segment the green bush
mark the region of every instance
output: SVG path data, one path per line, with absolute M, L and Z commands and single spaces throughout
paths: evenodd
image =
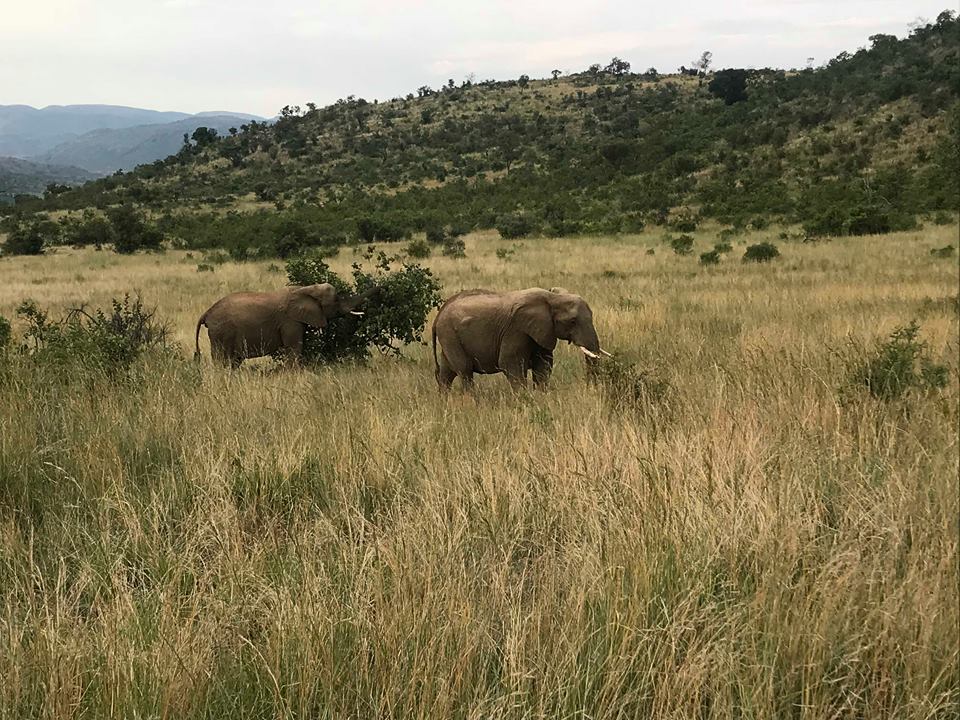
M 699 258 L 701 265 L 714 265 L 719 264 L 721 255 L 718 250 L 715 249 L 710 251 L 700 254 Z
M 430 243 L 426 240 L 421 238 L 416 238 L 408 243 L 405 249 L 407 254 L 412 258 L 421 259 L 429 257 L 432 252 Z
M 497 258 L 504 261 L 508 261 L 516 252 L 518 248 L 514 245 L 508 248 L 504 247 L 498 248 L 495 252 Z
M 107 210 L 107 217 L 110 223 L 114 240 L 114 251 L 121 254 L 130 254 L 140 250 L 160 250 L 163 237 L 161 232 L 147 221 L 142 213 L 138 211 L 130 203 Z
M 852 369 L 849 384 L 856 386 L 865 386 L 873 396 L 886 400 L 896 399 L 911 391 L 923 393 L 939 389 L 947 384 L 948 370 L 946 366 L 934 363 L 927 354 L 927 344 L 917 339 L 920 327 L 915 320 L 907 325 L 896 328 L 886 341 L 878 342 L 874 350 L 866 360 L 858 363 Z
M 447 234 L 445 230 L 442 226 L 434 226 L 426 228 L 426 242 L 435 245 L 443 245 L 447 238 Z
M 683 208 L 680 212 L 668 219 L 667 226 L 671 229 L 683 233 L 687 233 L 695 231 L 699 223 L 700 219 L 698 215 L 688 208 Z
M 214 272 L 215 269 L 213 265 L 206 263 L 199 263 L 197 266 L 197 272 Z
M 941 226 L 953 224 L 954 220 L 950 213 L 944 211 L 940 211 L 935 213 L 932 219 L 933 223 Z
M 768 262 L 780 256 L 780 252 L 776 246 L 769 242 L 763 242 L 758 244 L 748 246 L 742 258 L 742 262 L 754 262 L 761 263 Z
M 89 313 L 82 307 L 73 309 L 59 320 L 51 320 L 48 313 L 31 300 L 23 301 L 17 309 L 17 314 L 27 325 L 21 346 L 21 352 L 39 364 L 80 364 L 114 371 L 126 368 L 139 356 L 149 351 L 169 349 L 169 328 L 155 318 L 155 311 L 144 308 L 140 297 L 125 296 L 121 299 L 112 299 L 110 308 Z
M 727 253 L 732 251 L 732 244 L 727 241 L 722 241 L 714 244 L 714 250 L 719 253 Z
M 10 233 L 3 247 L 3 254 L 8 256 L 19 255 L 38 255 L 43 254 L 44 244 L 44 236 L 38 224 L 32 223 L 19 227 Z
M 670 245 L 676 255 L 689 255 L 693 253 L 694 238 L 689 235 L 681 235 L 670 239 Z
M 512 213 L 500 216 L 497 220 L 496 227 L 502 238 L 507 239 L 514 239 L 527 236 L 535 229 L 532 221 L 525 213 Z
M 370 250 L 363 258 L 374 265 L 370 273 L 358 263 L 353 264 L 352 283 L 338 276 L 319 258 L 297 257 L 286 262 L 288 280 L 293 286 L 329 282 L 341 293 L 372 293 L 371 298 L 363 305 L 363 316 L 347 315 L 332 319 L 322 331 L 308 327 L 305 337 L 303 356 L 307 362 L 328 363 L 345 360 L 360 360 L 368 358 L 371 347 L 400 356 L 403 344 L 422 342 L 422 333 L 428 314 L 441 303 L 440 284 L 428 269 L 416 264 L 404 262 L 399 257 L 389 257 L 382 252 L 375 254 Z
M 933 257 L 940 258 L 948 258 L 953 257 L 956 251 L 954 245 L 948 245 L 941 248 L 930 249 L 930 253 Z
M 107 218 L 96 215 L 89 215 L 85 213 L 84 217 L 67 230 L 67 240 L 73 247 L 84 247 L 92 245 L 98 247 L 115 242 L 114 227 Z

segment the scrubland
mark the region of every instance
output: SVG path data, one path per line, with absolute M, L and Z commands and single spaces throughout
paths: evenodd
M 146 357 L 121 376 L 33 365 L 10 352 L 0 379 L 0 717 L 473 718 L 949 718 L 960 710 L 958 582 L 958 264 L 928 251 L 957 241 L 956 225 L 811 244 L 778 241 L 774 230 L 739 237 L 718 267 L 675 255 L 655 231 L 631 236 L 502 241 L 490 233 L 467 236 L 467 259 L 428 258 L 447 295 L 466 287 L 564 286 L 590 301 L 603 346 L 638 369 L 642 390 L 627 397 L 587 379 L 577 351 L 561 347 L 550 391 L 512 393 L 502 377 L 479 378 L 476 394 L 437 394 L 429 348 L 409 347 L 404 358 L 294 372 L 260 361 L 233 372 L 212 366 L 204 333 L 202 364 L 190 362 L 196 317 L 227 291 L 280 287 L 286 276 L 269 262 L 227 263 L 203 273 L 184 252 L 124 257 L 88 250 L 0 260 L 0 314 L 10 318 L 25 297 L 56 311 L 137 291 L 170 325 L 181 352 Z M 883 400 L 850 382 L 851 368 L 895 329 L 914 319 L 931 358 L 949 368 L 946 388 Z M 768 265 L 741 264 L 744 245 L 767 239 L 777 242 L 784 256 Z M 700 230 L 696 251 L 709 250 L 717 233 Z M 346 249 L 330 265 L 345 272 L 354 258 Z M 495 250 L 514 247 L 506 261 Z

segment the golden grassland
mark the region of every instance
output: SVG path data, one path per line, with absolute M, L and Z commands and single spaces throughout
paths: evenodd
M 502 377 L 480 378 L 476 394 L 437 394 L 428 347 L 411 347 L 403 359 L 298 372 L 254 362 L 233 373 L 211 365 L 205 335 L 200 369 L 188 360 L 197 316 L 227 291 L 280 287 L 286 276 L 269 262 L 221 265 L 203 274 L 184 252 L 126 257 L 88 250 L 0 260 L 0 314 L 12 319 L 18 302 L 29 297 L 55 311 L 137 290 L 172 326 L 183 356 L 148 358 L 123 378 L 43 370 L 12 359 L 0 389 L 0 717 L 797 718 L 954 718 L 960 708 L 958 641 L 958 268 L 956 259 L 934 258 L 928 250 L 957 242 L 957 226 L 812 244 L 778 242 L 784 257 L 766 266 L 739 263 L 744 244 L 777 237 L 774 230 L 735 239 L 734 249 L 716 269 L 673 254 L 657 232 L 618 238 L 529 239 L 512 244 L 485 233 L 467 237 L 467 259 L 429 258 L 447 293 L 468 287 L 563 286 L 589 299 L 603 345 L 667 385 L 624 403 L 586 378 L 577 353 L 563 346 L 549 392 L 511 392 Z M 851 357 L 916 317 L 932 358 L 950 367 L 946 389 L 885 402 L 847 385 Z M 346 250 L 330 265 L 344 272 L 355 258 Z M 700 231 L 697 252 L 710 248 L 716 231 Z M 500 247 L 516 247 L 509 261 L 495 257 Z

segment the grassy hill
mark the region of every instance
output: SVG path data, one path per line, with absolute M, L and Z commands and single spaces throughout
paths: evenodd
M 593 70 L 554 79 L 453 84 L 378 103 L 351 96 L 327 107 L 284 108 L 276 124 L 247 123 L 236 135 L 197 142 L 173 156 L 120 176 L 107 178 L 36 205 L 36 209 L 74 209 L 130 202 L 149 208 L 168 234 L 192 245 L 255 244 L 284 233 L 292 220 L 313 240 L 326 236 L 389 240 L 441 224 L 555 235 L 636 230 L 650 223 L 668 223 L 680 231 L 707 216 L 735 225 L 763 225 L 771 219 L 803 224 L 809 234 L 857 234 L 910 228 L 918 213 L 957 209 L 960 196 L 957 173 L 960 130 L 960 21 L 946 11 L 935 22 L 914 30 L 908 38 L 872 35 L 869 48 L 839 55 L 821 68 L 799 71 L 726 69 L 701 77 Z

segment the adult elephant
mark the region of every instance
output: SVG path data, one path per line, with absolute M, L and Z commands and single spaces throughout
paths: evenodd
M 491 374 L 504 372 L 513 387 L 524 386 L 528 370 L 532 372 L 534 384 L 541 387 L 547 383 L 553 368 L 553 353 L 558 340 L 566 340 L 579 347 L 591 363 L 607 352 L 601 349 L 590 308 L 582 297 L 559 288 L 550 289 L 531 288 L 523 290 L 506 292 L 475 289 L 462 292 L 448 299 L 441 308 L 432 328 L 432 336 L 436 378 L 441 390 L 448 390 L 456 376 L 460 377 L 464 387 L 471 388 L 474 374 Z M 441 347 L 439 357 L 437 351 L 438 340 Z
M 282 351 L 285 356 L 297 362 L 301 359 L 305 327 L 325 328 L 329 319 L 349 313 L 363 315 L 356 310 L 371 294 L 340 296 L 330 283 L 298 287 L 291 287 L 273 292 L 238 292 L 225 296 L 208 309 L 197 321 L 195 340 L 195 357 L 200 358 L 199 337 L 201 326 L 207 326 L 213 360 L 237 368 L 244 359 L 266 356 Z

